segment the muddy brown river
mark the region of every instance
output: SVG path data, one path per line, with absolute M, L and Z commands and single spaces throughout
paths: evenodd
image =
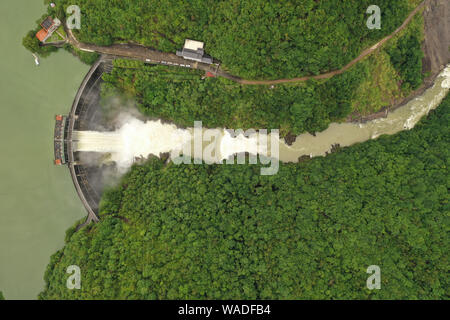
M 376 138 L 384 134 L 394 134 L 402 130 L 407 130 L 413 128 L 417 122 L 431 110 L 437 107 L 446 95 L 450 87 L 450 64 L 438 75 L 433 86 L 425 91 L 421 96 L 417 97 L 406 104 L 389 113 L 387 117 L 374 120 L 362 124 L 354 123 L 333 123 L 325 131 L 318 133 L 314 136 L 308 133 L 298 136 L 295 142 L 291 147 L 281 142 L 280 147 L 280 160 L 284 162 L 296 162 L 299 157 L 307 155 L 312 157 L 317 156 L 323 156 L 330 151 L 333 144 L 338 144 L 342 147 L 353 145 L 353 144 Z

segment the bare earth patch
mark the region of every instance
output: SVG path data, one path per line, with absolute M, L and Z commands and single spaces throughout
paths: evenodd
M 431 1 L 424 11 L 425 25 L 425 39 L 423 48 L 424 48 L 425 57 L 423 61 L 423 72 L 431 72 L 431 76 L 434 76 L 439 73 L 450 60 L 450 1 L 446 0 L 434 0 L 436 1 Z
M 405 98 L 401 98 L 391 104 L 391 106 L 372 114 L 365 116 L 349 116 L 346 121 L 353 122 L 364 122 L 379 118 L 386 117 L 389 111 L 392 111 L 408 102 L 424 92 L 428 88 L 432 85 L 436 77 L 450 61 L 450 1 L 446 0 L 434 0 L 428 2 L 423 13 L 424 21 L 424 29 L 425 37 L 423 45 L 423 50 L 425 55 L 422 62 L 423 66 L 423 72 L 428 74 L 428 77 L 424 80 L 424 84 L 418 89 L 414 91 Z

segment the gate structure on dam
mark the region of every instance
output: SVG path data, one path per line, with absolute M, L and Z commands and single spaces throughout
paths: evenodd
M 74 138 L 73 131 L 84 130 L 90 130 L 94 119 L 100 117 L 99 98 L 99 92 L 103 72 L 109 72 L 112 68 L 112 58 L 101 57 L 91 68 L 85 77 L 76 95 L 69 114 L 65 116 L 61 115 L 55 115 L 54 143 L 54 161 L 55 165 L 67 165 L 78 195 L 88 213 L 87 219 L 79 228 L 93 221 L 95 222 L 99 221 L 98 211 L 101 193 L 97 189 L 92 186 L 91 178 L 94 174 L 93 171 L 98 171 L 98 168 L 94 168 L 80 161 L 79 154 L 74 151 L 73 144 L 77 142 L 72 139 Z

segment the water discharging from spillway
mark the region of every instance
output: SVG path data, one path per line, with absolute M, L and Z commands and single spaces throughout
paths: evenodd
M 216 129 L 218 133 L 215 140 L 218 147 L 212 154 L 217 159 L 225 159 L 236 153 L 247 152 L 251 154 L 261 153 L 265 155 L 276 156 L 283 162 L 296 162 L 302 156 L 322 156 L 329 152 L 334 144 L 338 144 L 343 147 L 375 138 L 383 134 L 392 134 L 405 130 L 413 128 L 418 121 L 431 110 L 438 106 L 447 93 L 450 87 L 450 64 L 437 77 L 433 86 L 425 91 L 422 95 L 412 100 L 403 106 L 388 114 L 387 118 L 382 118 L 363 123 L 333 123 L 325 131 L 318 133 L 314 136 L 308 133 L 299 135 L 292 146 L 286 145 L 283 140 L 279 140 L 279 152 L 275 155 L 271 150 L 271 135 L 265 137 L 270 142 L 264 147 L 255 136 L 247 138 L 242 135 L 232 136 L 226 129 Z M 163 153 L 168 153 L 177 150 L 192 150 L 194 128 L 181 129 L 169 124 L 164 124 L 159 121 L 148 121 L 144 122 L 134 118 L 130 118 L 119 129 L 113 132 L 79 131 L 74 133 L 75 151 L 110 153 L 110 159 L 118 164 L 119 168 L 126 169 L 138 158 L 145 158 L 151 154 L 158 156 Z M 202 148 L 206 147 L 208 143 L 203 143 Z
M 83 151 L 109 153 L 111 156 L 110 160 L 116 162 L 120 168 L 126 168 L 130 166 L 136 158 L 142 157 L 146 157 L 150 154 L 159 155 L 173 150 L 182 148 L 191 139 L 188 130 L 178 129 L 173 125 L 163 124 L 159 121 L 150 121 L 144 122 L 135 118 L 129 118 L 121 128 L 113 132 L 83 131 L 74 132 L 75 148 L 76 151 Z
M 122 169 L 128 169 L 136 159 L 145 158 L 151 154 L 158 156 L 165 153 L 175 154 L 179 156 L 183 155 L 192 156 L 211 162 L 217 162 L 224 160 L 237 153 L 262 154 L 266 156 L 271 155 L 270 148 L 271 134 L 259 135 L 263 140 L 265 137 L 267 143 L 259 143 L 258 136 L 245 137 L 243 133 L 236 132 L 233 136 L 229 131 L 222 129 L 214 129 L 192 128 L 182 129 L 170 124 L 164 124 L 160 121 L 142 121 L 129 116 L 124 125 L 117 130 L 112 132 L 84 131 L 74 131 L 74 151 L 107 153 L 111 155 L 109 160 L 114 162 Z M 208 131 L 212 137 L 205 142 L 205 138 Z M 200 157 L 196 149 L 196 145 L 200 145 Z M 208 146 L 212 146 L 210 152 L 205 152 Z M 200 140 L 196 140 L 196 136 L 200 136 Z

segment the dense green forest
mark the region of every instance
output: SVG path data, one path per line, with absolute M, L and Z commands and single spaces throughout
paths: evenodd
M 187 69 L 176 69 L 168 67 L 145 65 L 137 62 L 117 61 L 116 65 L 138 64 L 137 69 L 129 68 L 114 68 L 113 73 L 103 75 L 105 82 L 102 94 L 107 105 L 110 97 L 117 96 L 117 91 L 128 94 L 129 98 L 137 100 L 140 110 L 148 116 L 172 121 L 181 126 L 193 126 L 194 120 L 202 120 L 205 127 L 254 128 L 279 128 L 283 135 L 290 133 L 297 134 L 307 131 L 313 132 L 325 130 L 330 122 L 344 118 L 351 112 L 351 97 L 366 73 L 363 65 L 359 65 L 351 71 L 335 77 L 325 82 L 310 81 L 300 85 L 282 85 L 271 88 L 267 86 L 252 86 L 240 85 L 223 78 L 208 78 L 202 81 L 200 72 Z
M 282 164 L 276 176 L 261 176 L 256 165 L 173 165 L 154 158 L 143 165 L 134 165 L 119 186 L 105 193 L 101 203 L 101 222 L 86 227 L 75 233 L 73 228 L 67 232 L 65 247 L 53 255 L 45 274 L 46 286 L 39 299 L 86 299 L 91 298 L 120 299 L 332 299 L 448 299 L 450 286 L 447 274 L 449 244 L 448 240 L 449 196 L 448 189 L 450 96 L 446 97 L 438 109 L 432 112 L 413 129 L 346 148 L 325 157 L 314 158 L 295 164 Z M 82 290 L 67 290 L 66 285 L 66 267 L 74 264 L 80 266 L 82 274 Z M 381 290 L 366 290 L 366 270 L 369 265 L 378 265 L 381 269 Z
M 202 79 L 202 72 L 195 70 L 151 65 L 136 61 L 115 60 L 113 73 L 104 75 L 103 96 L 108 104 L 108 97 L 117 96 L 118 92 L 127 94 L 130 99 L 136 99 L 140 110 L 148 116 L 172 121 L 181 126 L 192 126 L 195 120 L 202 120 L 206 127 L 255 128 L 279 128 L 282 135 L 292 134 L 297 135 L 306 131 L 317 132 L 326 129 L 330 123 L 344 119 L 350 114 L 355 112 L 363 115 L 378 111 L 382 108 L 391 106 L 391 101 L 407 95 L 423 81 L 420 43 L 423 36 L 423 17 L 417 16 L 408 28 L 377 53 L 357 64 L 346 72 L 327 80 L 318 81 L 312 80 L 305 83 L 277 85 L 273 87 L 264 85 L 256 86 L 241 85 L 223 78 L 210 78 Z M 414 54 L 417 59 L 403 60 Z M 399 83 L 403 83 L 404 89 L 399 89 Z M 406 52 L 404 57 L 397 52 Z M 407 70 L 403 69 L 406 63 Z
M 182 47 L 186 38 L 204 41 L 208 53 L 221 62 L 223 66 L 233 74 L 246 78 L 280 78 L 323 73 L 327 71 L 339 69 L 357 56 L 361 51 L 396 29 L 403 21 L 408 14 L 420 1 L 416 0 L 380 0 L 376 3 L 381 9 L 382 29 L 367 29 L 366 22 L 369 16 L 366 12 L 367 8 L 374 3 L 369 0 L 349 0 L 336 4 L 336 0 L 285 0 L 281 1 L 253 0 L 229 0 L 225 1 L 207 0 L 78 0 L 76 4 L 81 8 L 82 18 L 81 30 L 75 32 L 80 41 L 102 45 L 132 41 L 167 52 L 174 52 Z M 74 3 L 70 0 L 52 0 L 56 5 L 55 9 L 49 7 L 48 13 L 61 19 L 66 18 L 66 8 Z
M 421 48 L 420 38 L 411 34 L 400 39 L 395 47 L 391 48 L 389 51 L 390 58 L 395 69 L 399 72 L 403 79 L 402 87 L 417 89 L 421 85 L 423 80 L 422 67 L 422 59 L 424 55 Z

